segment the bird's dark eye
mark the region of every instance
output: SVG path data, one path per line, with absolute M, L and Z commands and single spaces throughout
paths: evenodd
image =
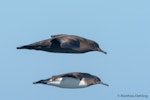
M 101 80 L 97 78 L 95 80 L 96 82 Z
M 95 43 L 96 47 L 100 47 L 99 46 L 96 42 L 96 45 Z

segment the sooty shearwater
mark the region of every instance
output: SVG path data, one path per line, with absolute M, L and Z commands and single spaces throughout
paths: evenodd
M 60 53 L 83 53 L 91 51 L 97 51 L 101 52 L 105 54 L 107 54 L 107 52 L 102 50 L 96 42 L 92 40 L 88 39 L 78 36 L 72 35 L 62 34 L 58 34 L 56 35 L 52 35 L 51 38 L 37 42 L 29 44 L 30 45 L 26 45 L 22 46 L 16 48 L 19 49 L 29 49 L 40 50 L 49 52 Z

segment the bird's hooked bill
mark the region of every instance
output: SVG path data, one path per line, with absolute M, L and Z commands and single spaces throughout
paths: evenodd
M 99 48 L 98 49 L 97 51 L 102 52 L 102 53 L 107 54 L 107 52 Z
M 110 86 L 108 84 L 101 82 L 99 83 L 106 86 Z

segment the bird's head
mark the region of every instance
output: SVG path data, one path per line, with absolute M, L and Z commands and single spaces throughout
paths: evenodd
M 107 52 L 103 50 L 99 47 L 99 44 L 94 41 L 93 40 L 90 44 L 92 48 L 93 51 L 97 51 L 101 52 L 105 54 L 107 54 Z
M 94 81 L 93 80 L 93 85 L 96 84 L 101 84 L 106 86 L 110 86 L 107 84 L 102 82 L 101 79 L 95 76 L 93 79 Z

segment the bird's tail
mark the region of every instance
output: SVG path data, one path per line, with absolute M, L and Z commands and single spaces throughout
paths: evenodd
M 33 82 L 33 84 L 37 84 L 42 83 L 43 84 L 47 84 L 48 80 L 39 80 L 41 81 Z
M 24 46 L 16 47 L 16 49 L 33 49 L 34 46 L 26 45 Z
M 37 82 L 33 82 L 33 84 L 37 84 L 41 82 L 38 81 Z
M 39 50 L 43 47 L 46 47 L 50 45 L 50 40 L 48 39 L 46 40 L 44 40 L 37 42 L 31 44 L 18 47 L 16 48 L 19 49 L 34 49 Z

